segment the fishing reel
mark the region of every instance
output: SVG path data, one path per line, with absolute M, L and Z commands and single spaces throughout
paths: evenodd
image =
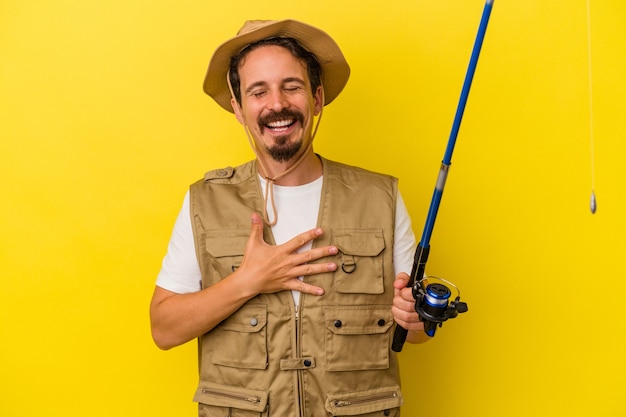
M 460 313 L 464 313 L 468 311 L 468 307 L 466 303 L 460 301 L 460 291 L 455 285 L 448 281 L 440 278 L 429 276 L 415 282 L 413 289 L 413 295 L 415 299 L 415 309 L 422 320 L 424 324 L 424 331 L 428 336 L 434 337 L 437 326 L 441 327 L 443 323 L 449 319 L 455 318 Z M 451 287 L 456 291 L 456 297 L 450 302 L 452 294 Z

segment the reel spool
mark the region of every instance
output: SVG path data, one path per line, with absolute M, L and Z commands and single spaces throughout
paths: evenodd
M 468 307 L 466 303 L 460 301 L 460 291 L 455 285 L 448 281 L 437 277 L 428 276 L 416 282 L 413 288 L 413 293 L 415 300 L 415 309 L 424 323 L 424 332 L 432 338 L 435 334 L 437 326 L 441 327 L 443 323 L 449 319 L 455 318 L 460 313 L 464 313 L 468 311 Z M 452 294 L 451 288 L 455 289 L 457 296 L 450 302 Z M 425 281 L 427 285 L 424 287 Z

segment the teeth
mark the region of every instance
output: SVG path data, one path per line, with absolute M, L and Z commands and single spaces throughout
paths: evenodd
M 268 123 L 268 126 L 272 128 L 277 128 L 286 127 L 292 124 L 293 120 L 281 120 L 283 121 L 278 121 L 270 123 Z

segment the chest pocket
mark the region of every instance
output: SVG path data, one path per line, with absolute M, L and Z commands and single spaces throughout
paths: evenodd
M 338 268 L 335 274 L 335 291 L 339 293 L 382 294 L 384 290 L 383 272 L 384 272 L 383 258 L 382 254 L 385 248 L 385 243 L 382 229 L 339 229 L 332 232 L 331 244 L 336 246 L 339 250 L 337 257 Z
M 207 251 L 209 255 L 211 266 L 217 273 L 220 278 L 223 278 L 235 271 L 241 264 L 243 257 L 246 244 L 250 233 L 249 229 L 233 229 L 229 230 L 211 230 L 207 231 L 205 242 Z

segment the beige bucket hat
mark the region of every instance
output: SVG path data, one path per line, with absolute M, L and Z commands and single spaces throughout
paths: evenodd
M 234 112 L 231 103 L 231 96 L 227 80 L 231 57 L 239 52 L 251 43 L 272 37 L 291 37 L 300 42 L 304 48 L 315 54 L 322 68 L 322 84 L 324 88 L 326 106 L 338 96 L 345 86 L 349 78 L 350 68 L 337 43 L 325 32 L 307 24 L 293 20 L 252 20 L 245 23 L 236 36 L 225 42 L 217 48 L 209 64 L 203 87 L 204 91 L 216 101 L 221 107 L 230 112 Z

